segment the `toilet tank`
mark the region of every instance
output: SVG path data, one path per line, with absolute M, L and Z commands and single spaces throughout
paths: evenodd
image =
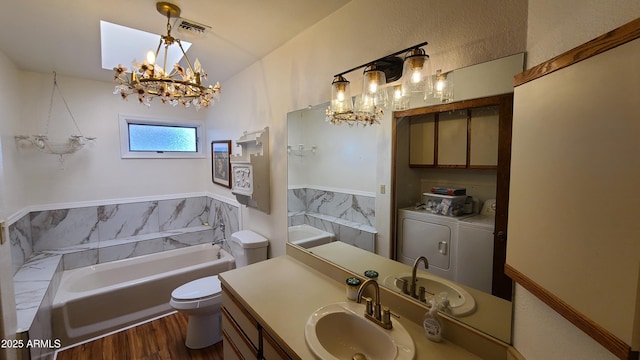
M 232 253 L 235 259 L 236 267 L 240 267 L 262 261 L 267 259 L 267 253 L 268 241 L 265 237 L 250 230 L 242 230 L 232 234 L 229 243 Z

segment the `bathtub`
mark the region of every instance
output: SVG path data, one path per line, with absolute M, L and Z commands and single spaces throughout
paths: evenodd
M 53 337 L 61 340 L 63 346 L 68 346 L 173 311 L 169 304 L 171 293 L 175 288 L 189 281 L 202 277 L 214 275 L 235 268 L 235 261 L 231 254 L 221 249 L 218 245 L 204 244 L 192 246 L 65 271 L 53 301 L 52 312 Z
M 335 240 L 334 234 L 316 228 L 306 224 L 302 224 L 288 227 L 288 238 L 290 243 L 300 246 L 306 249 L 307 248 L 329 243 Z

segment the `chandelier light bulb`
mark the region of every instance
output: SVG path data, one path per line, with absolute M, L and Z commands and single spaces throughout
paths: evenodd
M 155 64 L 156 59 L 155 54 L 152 50 L 149 50 L 146 55 L 147 62 L 152 65 Z

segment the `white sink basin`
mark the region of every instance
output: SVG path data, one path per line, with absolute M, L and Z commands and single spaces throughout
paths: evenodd
M 447 313 L 458 317 L 470 315 L 476 310 L 476 302 L 470 293 L 458 285 L 445 279 L 428 274 L 417 274 L 416 290 L 421 286 L 424 286 L 427 292 L 427 305 L 429 301 L 434 295 L 437 296 L 445 292 L 449 303 L 449 309 Z M 408 289 L 410 286 L 412 273 L 389 275 L 384 281 L 384 285 L 397 291 L 402 291 L 402 284 L 401 280 L 406 280 Z
M 315 311 L 308 319 L 305 330 L 305 337 L 307 345 L 316 357 L 323 360 L 343 359 L 350 360 L 358 353 L 363 355 L 365 359 L 413 359 L 415 354 L 415 346 L 411 337 L 403 326 L 392 318 L 393 329 L 386 330 L 364 317 L 365 305 L 352 302 L 341 302 L 325 306 Z

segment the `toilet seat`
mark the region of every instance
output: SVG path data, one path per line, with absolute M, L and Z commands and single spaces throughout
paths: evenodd
M 217 275 L 194 280 L 180 286 L 172 291 L 171 296 L 172 300 L 179 302 L 187 302 L 201 300 L 219 296 L 221 293 L 221 284 Z

